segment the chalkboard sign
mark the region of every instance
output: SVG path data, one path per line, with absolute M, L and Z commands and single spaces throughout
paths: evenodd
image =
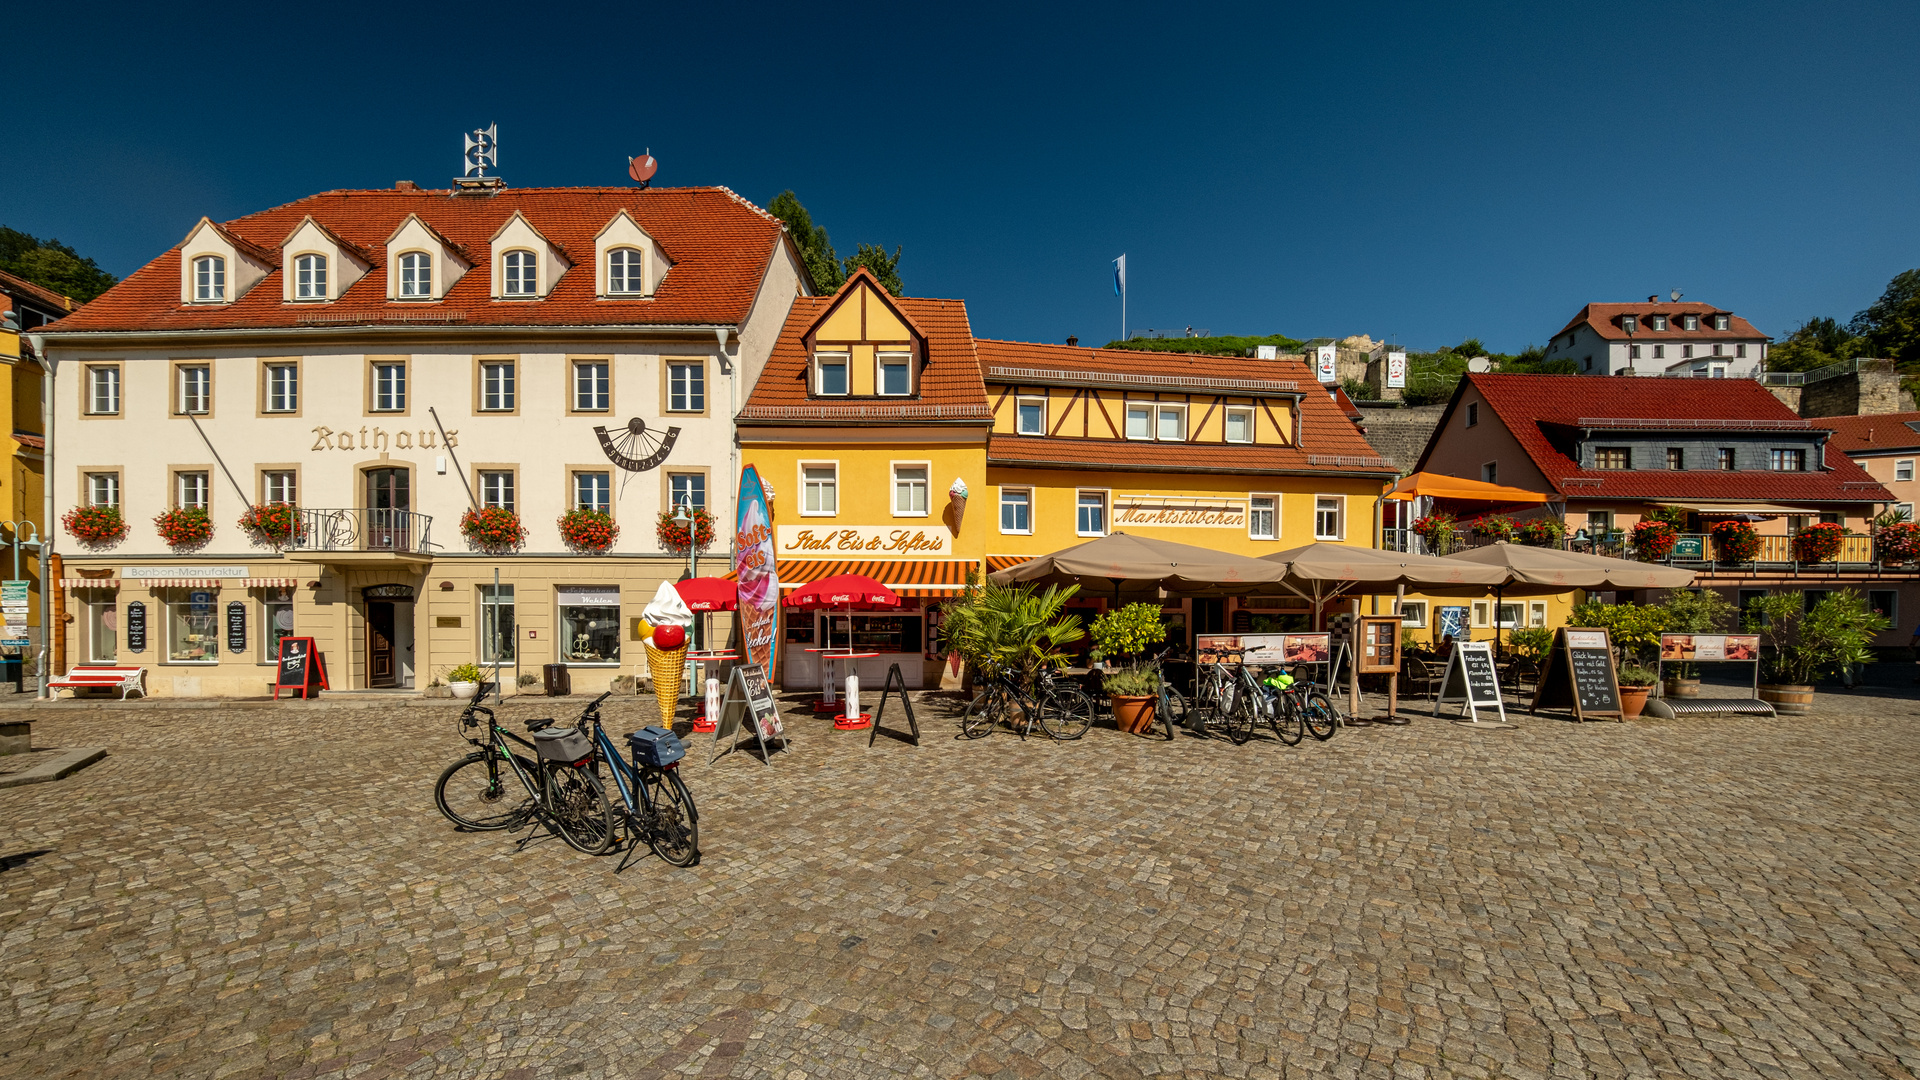
M 891 665 L 882 695 L 873 715 L 873 721 L 869 739 L 869 747 L 873 746 L 881 727 L 881 723 L 890 695 L 897 693 L 905 712 L 910 732 L 908 740 L 914 746 L 919 746 L 919 732 L 910 697 L 900 667 L 897 663 Z
M 128 604 L 126 626 L 126 648 L 133 653 L 143 653 L 147 646 L 147 610 L 144 602 L 135 601 Z
M 247 630 L 246 605 L 239 601 L 232 601 L 226 607 L 226 624 L 227 646 L 231 653 L 244 653 L 247 648 Z
M 330 689 L 326 675 L 324 659 L 311 637 L 287 637 L 280 640 L 277 673 L 273 696 L 277 701 L 282 690 L 294 691 L 302 698 L 313 698 L 321 690 Z
M 1506 725 L 1503 700 L 1490 644 L 1465 642 L 1454 646 L 1436 703 L 1434 715 L 1438 716 L 1440 707 L 1449 703 L 1460 703 L 1465 724 L 1486 724 L 1491 722 L 1479 720 L 1479 710 L 1484 708 L 1499 714 L 1499 724 Z
M 776 702 L 764 667 L 757 665 L 740 665 L 733 668 L 715 731 L 716 746 L 724 740 L 733 739 L 730 744 L 716 751 L 713 760 L 737 747 L 743 722 L 761 746 L 763 764 L 771 765 L 770 742 L 777 742 L 783 750 L 787 748 Z
M 1569 708 L 1577 719 L 1611 716 L 1623 720 L 1616 672 L 1608 633 L 1603 629 L 1563 628 L 1558 631 L 1548 655 L 1530 711 L 1536 713 L 1542 708 Z

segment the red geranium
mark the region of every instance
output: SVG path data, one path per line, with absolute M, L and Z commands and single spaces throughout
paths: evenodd
M 477 510 L 469 509 L 463 513 L 460 523 L 461 534 L 477 549 L 488 554 L 502 554 L 517 548 L 524 542 L 527 533 L 516 513 L 501 507 L 487 507 Z
M 153 521 L 161 538 L 171 547 L 177 549 L 193 549 L 204 545 L 210 540 L 213 529 L 208 511 L 202 507 L 179 507 L 167 511 L 155 517 Z
M 1516 524 L 1510 517 L 1500 514 L 1486 514 L 1474 519 L 1471 523 L 1472 529 L 1481 536 L 1498 541 L 1512 541 L 1516 533 Z
M 1881 527 L 1875 535 L 1875 543 L 1882 561 L 1897 562 L 1911 561 L 1920 556 L 1920 525 L 1912 522 L 1901 522 Z
M 1714 525 L 1710 531 L 1716 549 L 1718 561 L 1733 563 L 1748 563 L 1754 561 L 1762 546 L 1762 540 L 1749 522 L 1736 520 L 1725 520 Z
M 89 547 L 103 547 L 116 543 L 124 538 L 127 532 L 127 525 L 118 506 L 104 505 L 71 508 L 62 518 L 62 523 L 70 535 Z
M 1667 522 L 1649 519 L 1637 522 L 1631 529 L 1632 543 L 1642 561 L 1658 561 L 1671 555 L 1678 538 L 1677 530 Z
M 557 522 L 562 541 L 576 552 L 590 554 L 602 554 L 611 548 L 619 534 L 619 529 L 608 513 L 586 508 L 579 508 L 568 512 L 560 517 Z
M 294 505 L 282 501 L 268 504 L 251 506 L 238 519 L 237 525 L 258 543 L 278 545 L 293 540 L 304 540 L 306 531 L 305 524 Z
M 1517 524 L 1517 533 L 1519 541 L 1523 545 L 1549 548 L 1558 547 L 1565 533 L 1565 526 L 1559 519 L 1550 517 L 1527 519 Z
M 1803 563 L 1818 563 L 1832 561 L 1839 555 L 1844 537 L 1844 528 L 1836 523 L 1817 523 L 1805 527 L 1794 535 L 1792 542 L 1795 561 Z
M 691 519 L 689 525 L 683 526 L 674 521 L 676 511 L 664 511 L 658 516 L 657 537 L 663 547 L 677 554 L 684 554 L 691 548 L 703 550 L 713 542 L 715 530 L 715 518 L 705 509 L 689 509 L 688 513 Z

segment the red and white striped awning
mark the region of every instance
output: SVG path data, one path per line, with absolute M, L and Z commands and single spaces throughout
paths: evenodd
M 86 588 L 117 588 L 121 581 L 115 576 L 105 578 L 63 578 L 58 581 L 59 587 L 67 589 Z
M 298 587 L 298 580 L 294 578 L 249 578 L 243 580 L 242 586 L 246 588 L 289 589 Z

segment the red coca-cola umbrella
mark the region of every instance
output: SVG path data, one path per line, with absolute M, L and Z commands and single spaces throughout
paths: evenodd
M 898 609 L 901 598 L 886 586 L 862 574 L 842 574 L 800 586 L 782 600 L 784 607 L 806 610 L 833 609 L 870 611 L 875 610 Z
M 727 579 L 703 577 L 690 579 L 675 583 L 675 589 L 692 612 L 734 611 L 738 607 L 738 585 L 736 581 Z

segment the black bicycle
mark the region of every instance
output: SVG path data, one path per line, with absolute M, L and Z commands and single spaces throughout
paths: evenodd
M 440 812 L 462 829 L 517 831 L 536 819 L 544 820 L 567 844 L 587 854 L 602 854 L 617 842 L 611 806 L 599 775 L 599 761 L 592 742 L 577 728 L 554 728 L 550 719 L 528 721 L 532 742 L 502 727 L 493 712 L 479 703 L 496 684 L 484 684 L 459 715 L 459 734 L 478 749 L 447 766 L 435 783 L 434 798 Z M 507 772 L 517 779 L 525 798 L 517 798 Z M 515 746 L 534 752 L 531 759 L 515 752 Z M 482 736 L 472 734 L 483 722 L 487 732 Z
M 1093 702 L 1084 691 L 1068 682 L 1057 680 L 1050 669 L 1043 669 L 1036 677 L 1034 691 L 1030 694 L 1010 679 L 999 675 L 990 676 L 962 717 L 961 734 L 966 739 L 978 739 L 990 734 L 1004 723 L 1024 739 L 1036 725 L 1051 738 L 1064 741 L 1080 739 L 1091 726 L 1094 710 Z

